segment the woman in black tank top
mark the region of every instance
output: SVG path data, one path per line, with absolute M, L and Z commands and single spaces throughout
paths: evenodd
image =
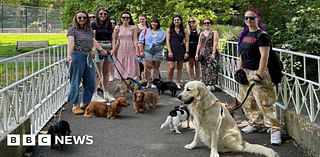
M 199 40 L 200 28 L 195 17 L 192 17 L 188 19 L 187 31 L 189 34 L 189 56 L 188 63 L 189 67 L 188 71 L 189 79 L 192 80 L 198 80 L 200 77 L 200 67 L 198 61 L 195 60 L 195 57 L 197 48 L 198 40 Z

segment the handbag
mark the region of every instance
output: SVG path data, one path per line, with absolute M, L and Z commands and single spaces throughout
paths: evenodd
M 249 83 L 245 72 L 244 69 L 240 69 L 236 71 L 235 76 L 235 80 L 239 83 L 243 85 L 245 85 Z

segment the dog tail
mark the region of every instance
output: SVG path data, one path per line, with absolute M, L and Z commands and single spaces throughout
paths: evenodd
M 245 152 L 257 154 L 266 156 L 267 157 L 279 157 L 278 153 L 273 150 L 273 149 L 257 144 L 251 144 L 247 142 L 246 141 L 244 149 L 241 151 Z
M 167 118 L 165 122 L 161 125 L 160 129 L 162 129 L 167 126 L 172 122 L 172 117 L 171 116 L 167 116 Z

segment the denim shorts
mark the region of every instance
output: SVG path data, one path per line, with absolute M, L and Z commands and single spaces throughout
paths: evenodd
M 107 55 L 103 56 L 104 55 L 100 55 L 100 51 L 98 49 L 95 56 L 95 61 L 96 63 L 103 62 L 108 62 L 106 63 L 112 62 L 111 56 Z M 110 51 L 112 48 L 112 43 L 110 42 L 99 42 L 103 49 L 108 50 L 106 51 Z
M 151 61 L 161 61 L 162 59 L 162 52 L 160 51 L 161 52 L 152 53 L 145 51 L 144 54 L 144 60 Z

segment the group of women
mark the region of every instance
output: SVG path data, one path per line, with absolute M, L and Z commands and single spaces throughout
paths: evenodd
M 72 110 L 74 114 L 83 114 L 85 108 L 90 102 L 93 97 L 97 97 L 97 90 L 98 86 L 102 86 L 104 93 L 104 97 L 110 101 L 114 99 L 109 93 L 109 78 L 113 63 L 115 67 L 114 76 L 115 79 L 129 78 L 139 78 L 140 73 L 139 64 L 136 57 L 144 57 L 144 68 L 143 77 L 149 82 L 147 87 L 154 87 L 150 80 L 155 79 L 159 77 L 160 69 L 159 71 L 165 44 L 167 47 L 166 55 L 168 66 L 168 72 L 167 81 L 173 81 L 174 70 L 177 69 L 176 85 L 181 89 L 181 79 L 183 70 L 183 62 L 187 61 L 189 65 L 189 76 L 190 80 L 201 79 L 205 84 L 209 90 L 213 90 L 217 80 L 216 64 L 219 57 L 219 53 L 217 49 L 219 39 L 219 35 L 217 31 L 212 30 L 212 21 L 209 19 L 202 20 L 203 28 L 202 32 L 196 17 L 189 17 L 186 29 L 184 26 L 182 17 L 179 15 L 173 15 L 170 27 L 165 31 L 161 29 L 160 21 L 156 18 L 151 19 L 150 28 L 147 23 L 147 18 L 143 15 L 139 15 L 139 24 L 135 25 L 132 16 L 129 12 L 121 12 L 119 25 L 113 25 L 110 18 L 110 13 L 104 8 L 99 8 L 95 15 L 82 11 L 76 12 L 73 18 L 73 26 L 69 29 L 67 34 L 68 40 L 68 47 L 67 60 L 71 63 L 70 70 L 70 93 L 68 97 L 68 103 L 73 105 Z M 245 114 L 249 120 L 249 125 L 241 130 L 246 133 L 257 131 L 258 126 L 264 125 L 271 128 L 271 143 L 276 144 L 281 144 L 280 123 L 276 120 L 275 111 L 272 105 L 276 99 L 274 88 L 270 79 L 270 75 L 266 66 L 267 62 L 270 40 L 267 35 L 263 35 L 259 39 L 255 38 L 255 33 L 262 28 L 258 10 L 250 9 L 245 12 L 244 24 L 245 23 L 244 31 L 241 33 L 239 41 L 239 49 L 240 59 L 238 69 L 243 68 L 246 72 L 249 80 L 255 80 L 260 83 L 255 85 L 250 97 L 251 100 L 246 102 L 243 107 Z M 249 85 L 241 85 L 240 95 L 242 100 Z M 79 103 L 79 87 L 81 80 L 83 87 L 83 95 L 81 103 Z M 97 66 L 98 71 L 95 70 Z

